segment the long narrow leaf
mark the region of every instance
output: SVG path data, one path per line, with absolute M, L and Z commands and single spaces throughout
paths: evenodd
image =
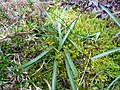
M 38 56 L 35 58 L 24 64 L 17 68 L 23 68 L 28 66 L 34 63 L 44 56 L 45 55 L 52 49 L 54 48 L 52 47 L 42 53 Z
M 72 71 L 74 75 L 74 76 L 78 77 L 78 73 L 76 68 L 70 56 L 70 53 L 66 50 L 64 50 L 66 58 L 67 58 L 69 64 Z
M 61 15 L 58 19 L 58 31 L 60 38 L 61 36 L 61 30 L 62 18 L 66 9 L 66 6 L 63 10 L 62 14 Z
M 96 60 L 94 59 L 100 58 L 109 54 L 120 50 L 120 46 L 119 48 L 112 49 L 110 50 L 97 55 L 91 58 L 91 60 Z
M 100 5 L 102 9 L 106 11 L 110 16 L 118 25 L 120 28 L 120 22 L 109 10 L 105 7 L 101 5 Z
M 83 52 L 79 49 L 81 48 L 78 48 L 77 44 L 73 42 L 69 37 L 68 39 L 76 48 L 81 54 Z
M 72 89 L 72 90 L 76 90 L 76 85 L 75 87 L 74 81 L 72 77 L 70 69 L 69 64 L 67 60 L 67 58 L 65 58 L 65 63 L 67 72 L 70 82 Z
M 82 39 L 84 38 L 87 39 L 94 39 L 96 42 L 99 36 L 100 36 L 100 32 L 99 32 L 85 36 L 78 35 L 76 36 Z
M 54 61 L 53 73 L 52 82 L 52 90 L 56 90 L 56 86 L 57 74 L 57 69 L 58 63 L 55 59 Z
M 62 47 L 62 46 L 67 38 L 70 32 L 74 27 L 77 20 L 78 19 L 75 19 L 70 26 L 70 27 L 64 37 L 59 47 L 60 50 Z
M 107 90 L 109 90 L 112 85 L 120 78 L 120 76 L 119 76 L 114 80 L 113 80 L 111 84 L 107 87 Z
M 59 40 L 59 45 L 60 45 L 62 41 L 62 36 L 61 35 L 62 31 L 61 33 L 62 29 L 61 31 L 62 18 L 64 14 L 66 7 L 63 9 L 63 11 L 60 17 L 58 17 L 58 26 L 57 30 L 58 28 Z
M 51 16 L 49 15 L 47 11 L 45 11 L 49 19 L 50 19 L 54 26 L 55 26 L 55 23 Z

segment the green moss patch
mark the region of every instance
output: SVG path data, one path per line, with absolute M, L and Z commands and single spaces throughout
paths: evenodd
M 88 64 L 89 59 L 94 56 L 104 52 L 106 51 L 117 47 L 120 46 L 119 42 L 114 43 L 112 42 L 115 34 L 119 31 L 119 28 L 111 21 L 103 20 L 96 18 L 93 17 L 93 14 L 89 13 L 78 13 L 70 9 L 70 10 L 66 11 L 62 20 L 63 21 L 62 26 L 63 30 L 62 37 L 66 34 L 67 30 L 67 25 L 69 25 L 72 21 L 74 19 L 80 14 L 80 15 L 74 28 L 69 35 L 63 46 L 62 50 L 58 50 L 57 46 L 59 45 L 58 34 L 56 30 L 56 28 L 48 18 L 46 18 L 45 23 L 44 25 L 30 24 L 32 25 L 30 26 L 35 28 L 31 30 L 30 31 L 28 26 L 29 33 L 20 35 L 19 34 L 10 37 L 11 39 L 9 42 L 7 41 L 0 43 L 0 49 L 4 56 L 0 56 L 8 59 L 13 61 L 14 57 L 13 53 L 14 54 L 18 54 L 20 58 L 19 57 L 21 64 L 22 64 L 29 61 L 37 56 L 42 52 L 50 47 L 54 46 L 56 47 L 52 50 L 43 58 L 39 61 L 25 70 L 28 74 L 30 79 L 26 79 L 26 83 L 28 83 L 34 87 L 35 85 L 43 89 L 47 90 L 48 88 L 46 83 L 45 78 L 49 83 L 51 86 L 53 67 L 53 61 L 56 60 L 59 62 L 57 74 L 58 72 L 57 83 L 57 88 L 58 90 L 63 89 L 71 89 L 71 88 L 67 74 L 64 59 L 65 55 L 63 51 L 63 49 L 67 49 L 70 53 L 70 55 L 76 67 L 79 74 L 79 78 L 73 77 L 76 85 L 77 86 L 80 79 L 81 79 L 82 75 L 87 63 L 88 63 L 81 85 L 82 90 L 83 89 L 105 89 L 115 78 L 116 77 L 120 75 L 120 53 L 119 51 L 103 57 L 99 59 L 91 61 L 91 59 Z M 55 11 L 51 10 L 50 14 L 53 19 L 55 23 L 59 15 L 62 11 L 57 9 L 58 15 Z M 24 25 L 20 25 L 24 29 L 18 33 L 26 32 Z M 17 64 L 12 62 L 12 67 L 16 66 L 20 66 Z M 76 45 L 76 47 L 71 43 L 71 39 Z M 0 58 L 0 63 L 4 62 L 2 58 Z M 119 88 L 118 84 L 114 84 L 118 86 L 115 88 Z M 7 78 L 9 77 L 4 77 L 1 75 L 2 78 Z M 19 73 L 18 76 L 22 76 Z M 109 23 L 111 26 L 108 27 Z M 24 78 L 28 78 L 26 77 L 24 76 Z

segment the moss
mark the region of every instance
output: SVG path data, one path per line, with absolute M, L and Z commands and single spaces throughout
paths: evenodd
M 115 34 L 119 31 L 119 28 L 112 23 L 110 27 L 108 28 L 106 28 L 108 24 L 110 21 L 103 20 L 99 19 L 87 14 L 81 14 L 74 28 L 69 36 L 70 39 L 73 40 L 82 51 L 82 54 L 68 41 L 65 42 L 64 48 L 68 49 L 68 50 L 71 54 L 71 56 L 75 63 L 78 68 L 78 72 L 79 71 L 83 71 L 87 62 L 88 58 L 94 56 L 98 54 L 106 51 L 113 48 L 116 48 L 116 45 L 112 43 L 113 38 Z M 91 88 L 97 87 L 97 88 L 101 89 L 106 87 L 106 83 L 108 86 L 109 84 L 116 76 L 120 75 L 119 70 L 120 68 L 118 64 L 119 64 L 118 62 L 114 61 L 114 59 L 109 55 L 107 56 L 106 56 L 101 59 L 95 60 L 96 61 L 91 61 L 90 65 L 89 65 L 84 78 L 83 83 L 84 83 L 82 88 L 88 87 L 88 88 L 90 87 L 92 83 L 90 81 L 98 72 L 103 71 L 104 71 L 104 73 L 97 76 Z M 64 62 L 64 53 L 61 51 L 56 51 L 50 54 L 50 58 L 53 60 L 56 59 L 57 59 L 60 64 L 59 66 L 58 73 L 58 77 L 66 77 L 66 73 L 62 73 L 66 71 L 65 69 Z M 76 12 L 71 10 L 65 12 L 65 16 L 63 20 L 68 24 L 75 18 L 76 18 Z M 94 38 L 90 39 L 85 38 L 87 39 L 78 38 L 77 35 L 83 36 L 87 36 L 91 34 L 98 33 L 96 32 L 100 32 L 100 35 L 96 42 Z M 54 42 L 50 37 L 45 40 L 49 45 L 51 43 Z M 80 59 L 81 63 L 81 64 L 76 63 L 76 59 L 79 59 L 79 57 L 83 57 Z M 61 86 L 63 87 L 59 82 L 57 86 L 58 90 Z M 53 65 L 52 61 L 50 62 L 52 63 L 46 64 L 49 66 Z M 56 20 L 57 20 L 55 15 L 52 14 L 55 21 Z M 49 82 L 51 82 L 50 75 L 50 77 L 46 79 L 49 80 L 50 80 Z M 113 58 L 118 58 L 119 56 L 120 55 L 115 55 L 117 56 Z M 80 72 L 80 76 L 79 79 L 81 77 L 82 73 Z M 49 71 L 49 67 L 47 67 L 47 71 L 48 71 Z M 54 46 L 57 43 L 53 43 Z M 38 75 L 38 79 L 39 81 L 39 77 Z M 115 52 L 113 55 L 114 56 Z M 78 67 L 80 66 L 81 68 Z M 42 71 L 45 72 L 46 72 L 46 71 Z M 64 30 L 63 32 L 65 32 Z M 56 42 L 58 42 L 57 40 Z M 76 78 L 75 80 L 77 80 Z
M 113 22 L 96 18 L 90 13 L 80 13 L 79 12 L 80 16 L 74 28 L 71 32 L 69 36 L 69 37 L 73 42 L 77 44 L 78 48 L 82 51 L 82 53 L 72 44 L 71 44 L 69 40 L 66 40 L 64 45 L 63 48 L 67 49 L 70 53 L 71 57 L 75 64 L 79 73 L 79 78 L 74 78 L 76 84 L 78 82 L 82 75 L 89 58 L 113 48 L 117 48 L 116 43 L 118 42 L 114 43 L 112 41 L 114 36 L 119 30 L 119 29 Z M 59 41 L 57 38 L 48 36 L 44 37 L 45 36 L 41 36 L 41 34 L 56 36 L 58 35 L 55 30 L 56 30 L 54 26 L 51 24 L 50 20 L 46 19 L 45 24 L 39 28 L 39 32 L 37 32 L 38 36 L 37 37 L 39 38 L 34 40 L 36 41 L 26 41 L 27 36 L 29 35 L 23 35 L 24 37 L 17 36 L 13 37 L 12 38 L 12 42 L 11 40 L 12 45 L 8 44 L 8 42 L 3 42 L 5 43 L 0 44 L 0 49 L 6 53 L 6 54 L 10 53 L 14 53 L 14 51 L 18 51 L 21 59 L 21 62 L 24 63 L 34 58 L 40 54 L 43 51 L 52 46 L 57 46 L 59 45 Z M 81 87 L 82 89 L 87 88 L 89 89 L 91 87 L 92 89 L 96 88 L 101 89 L 105 89 L 113 80 L 116 76 L 120 75 L 120 60 L 119 62 L 120 56 L 120 52 L 115 52 L 117 53 L 114 53 L 104 57 L 90 62 L 87 68 Z M 29 75 L 31 79 L 36 85 L 41 87 L 41 88 L 46 90 L 48 89 L 46 84 L 43 80 L 44 78 L 47 79 L 50 84 L 51 84 L 52 78 L 53 60 L 57 60 L 59 64 L 58 68 L 58 72 L 57 89 L 61 89 L 65 88 L 62 84 L 65 83 L 62 79 L 62 82 L 60 78 L 64 78 L 65 79 L 68 86 L 66 88 L 71 89 L 70 86 L 69 80 L 67 75 L 64 63 L 64 52 L 61 50 L 60 52 L 57 47 L 43 58 L 38 62 L 31 66 L 28 71 L 29 71 Z M 67 11 L 66 11 L 64 16 L 63 19 L 63 28 L 67 24 L 69 24 L 76 18 L 78 13 L 71 9 Z M 62 10 L 57 10 L 58 14 L 56 15 L 55 16 L 56 12 L 54 10 L 50 9 L 51 14 L 50 14 L 54 19 L 56 24 L 57 21 L 56 21 Z M 45 63 L 42 69 L 33 76 L 31 75 L 36 72 L 35 71 L 41 67 L 42 63 L 41 61 L 45 61 Z M 100 32 L 99 36 L 96 41 L 96 36 L 95 36 L 88 38 L 88 36 L 96 33 Z M 62 38 L 66 33 L 66 30 L 65 30 L 61 32 L 63 32 Z M 110 22 L 112 26 L 107 27 Z M 97 73 L 102 72 L 100 71 L 104 72 L 97 75 Z M 32 34 L 34 34 L 33 30 L 32 32 L 31 30 Z M 21 27 L 25 29 L 22 25 Z M 81 38 L 81 37 L 85 37 L 86 38 Z M 17 47 L 17 49 L 14 48 Z M 24 29 L 23 32 L 25 31 Z M 96 74 L 97 76 L 95 77 Z M 91 81 L 94 80 L 93 82 Z
M 71 34 L 69 36 L 70 39 L 73 40 L 82 51 L 82 54 L 71 44 L 67 41 L 66 40 L 65 45 L 64 47 L 68 49 L 71 54 L 71 56 L 75 63 L 76 58 L 77 59 L 79 59 L 79 57 L 82 57 L 82 59 L 80 59 L 82 63 L 81 62 L 81 66 L 80 64 L 82 70 L 80 70 L 80 71 L 84 70 L 86 62 L 89 57 L 92 57 L 96 55 L 106 51 L 117 47 L 113 42 L 114 36 L 119 30 L 119 28 L 112 22 L 108 20 L 102 20 L 97 18 L 93 18 L 95 17 L 91 15 L 93 14 L 88 15 L 88 13 L 84 14 L 80 13 L 80 16 L 76 24 L 74 29 L 73 29 Z M 88 80 L 89 82 L 85 83 L 83 87 L 83 88 L 87 87 L 85 86 L 89 87 L 91 83 L 90 81 L 92 79 L 89 77 L 94 77 L 92 76 L 103 70 L 104 72 L 105 70 L 104 74 L 98 75 L 98 77 L 94 79 L 96 80 L 94 81 L 99 80 L 95 83 L 94 83 L 93 87 L 96 86 L 100 89 L 105 88 L 107 83 L 107 86 L 116 76 L 120 75 L 119 70 L 120 70 L 119 63 L 114 60 L 115 59 L 119 58 L 119 55 L 115 53 L 113 53 L 100 59 L 93 61 L 92 60 L 88 68 L 91 68 L 86 71 L 88 73 L 87 77 L 85 77 L 84 81 Z M 68 11 L 67 10 L 64 16 L 65 16 L 63 20 L 67 23 L 69 24 L 73 20 L 76 18 L 76 12 L 71 10 Z M 94 37 L 90 39 L 88 38 L 84 39 L 77 37 L 77 35 L 86 37 L 86 36 L 97 33 L 100 32 L 100 35 L 96 41 L 94 38 Z M 107 27 L 109 23 L 111 23 L 111 27 L 110 25 L 108 29 Z M 59 56 L 58 53 L 55 57 Z M 111 55 L 116 57 L 110 57 Z M 88 86 L 87 86 L 87 83 L 89 83 Z M 53 16 L 54 18 L 56 17 L 54 16 Z

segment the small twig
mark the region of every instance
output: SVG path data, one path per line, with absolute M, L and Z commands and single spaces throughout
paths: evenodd
M 86 71 L 89 63 L 90 61 L 91 51 L 90 53 L 90 57 L 89 55 L 88 61 L 86 65 L 83 73 L 79 83 L 78 84 L 77 90 L 79 90 L 79 86 L 80 87 L 84 77 Z
M 79 86 L 80 87 L 82 82 L 87 68 L 90 60 L 89 58 L 88 61 L 86 65 L 83 73 L 79 83 L 78 86 L 77 90 L 79 90 Z
M 37 71 L 30 76 L 33 76 L 42 69 L 44 64 L 45 64 L 45 62 L 44 60 L 41 66 L 38 70 L 35 70 Z
M 112 14 L 116 14 L 114 15 L 119 14 L 120 14 L 120 11 L 116 11 Z
M 42 89 L 38 87 L 31 81 L 31 82 L 36 89 L 37 90 L 42 90 Z M 31 80 L 29 76 L 28 78 L 30 80 Z
M 114 42 L 116 42 L 120 36 L 120 32 L 118 32 L 114 37 L 113 43 Z
M 42 79 L 47 83 L 49 90 L 51 90 L 51 87 L 48 81 L 44 78 Z

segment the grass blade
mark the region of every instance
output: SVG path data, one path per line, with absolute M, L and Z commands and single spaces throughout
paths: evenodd
M 17 68 L 24 68 L 36 62 L 37 61 L 45 55 L 52 49 L 54 48 L 52 47 L 42 53 L 38 56 L 35 58 L 24 64 Z
M 119 76 L 114 80 L 113 80 L 111 84 L 107 87 L 107 90 L 109 90 L 112 85 L 120 78 L 120 76 Z
M 83 52 L 78 48 L 77 44 L 73 42 L 69 37 L 68 39 L 76 48 L 81 54 Z
M 82 39 L 84 38 L 87 39 L 91 39 L 97 41 L 100 35 L 100 32 L 99 32 L 85 36 L 78 35 L 76 36 Z
M 110 50 L 97 55 L 91 58 L 91 60 L 94 60 L 101 57 L 105 56 L 109 54 L 120 50 L 120 46 L 119 48 L 112 49 Z
M 101 5 L 100 5 L 102 9 L 106 11 L 112 19 L 116 22 L 119 27 L 120 27 L 120 22 L 109 10 L 105 7 Z
M 70 26 L 70 28 L 68 30 L 61 43 L 59 46 L 59 49 L 61 49 L 64 43 L 68 36 L 70 32 L 74 27 L 76 23 L 77 19 L 75 19 Z
M 59 19 L 58 17 L 58 31 L 60 38 L 61 36 L 61 30 L 62 18 L 66 9 L 66 6 L 63 10 L 62 14 L 61 15 Z
M 64 50 L 66 58 L 67 58 L 69 64 L 72 71 L 74 75 L 74 76 L 78 77 L 78 73 L 76 68 L 70 56 L 70 53 L 66 50 Z
M 49 15 L 47 11 L 44 12 L 47 14 L 47 15 L 49 19 L 50 19 L 54 26 L 56 26 L 54 21 L 50 15 Z
M 70 72 L 71 72 L 70 69 L 69 64 L 67 60 L 67 58 L 65 58 L 65 63 L 67 71 L 67 72 L 69 78 L 72 89 L 72 90 L 76 90 L 76 85 L 75 87 L 74 81 Z
M 57 28 L 59 36 L 59 46 L 61 44 L 62 40 L 62 35 L 61 37 L 62 30 L 61 30 L 62 18 L 64 14 L 66 7 L 63 9 L 63 11 L 61 15 L 58 19 L 58 28 Z
M 55 59 L 54 61 L 53 73 L 52 82 L 52 90 L 56 90 L 56 86 L 57 74 L 57 69 L 58 63 Z
M 100 36 L 100 32 L 92 34 L 91 34 L 86 37 L 87 38 L 93 39 L 92 38 L 95 39 L 96 42 L 99 36 Z M 94 37 L 95 37 L 96 38 L 94 38 Z

